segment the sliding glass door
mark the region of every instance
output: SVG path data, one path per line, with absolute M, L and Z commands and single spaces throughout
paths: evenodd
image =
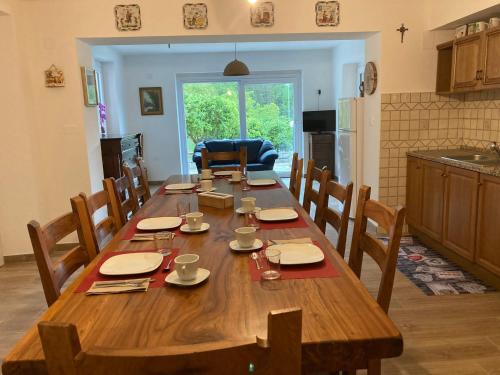
M 294 72 L 285 75 L 267 73 L 263 75 L 257 75 L 234 79 L 210 75 L 183 75 L 178 78 L 178 101 L 182 166 L 182 173 L 196 173 L 196 165 L 191 161 L 195 144 L 207 139 L 262 138 L 271 141 L 279 153 L 279 157 L 275 164 L 274 170 L 281 176 L 289 176 L 293 152 L 302 153 L 302 133 L 298 127 L 298 119 L 301 113 L 300 88 L 300 73 Z

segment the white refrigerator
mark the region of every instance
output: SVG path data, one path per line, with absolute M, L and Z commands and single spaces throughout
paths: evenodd
M 338 178 L 339 183 L 343 185 L 353 182 L 353 194 L 350 215 L 351 219 L 355 217 L 357 202 L 358 190 L 362 183 L 363 139 L 363 98 L 344 98 L 338 100 L 337 111 L 337 124 L 336 137 L 335 160 L 335 173 Z

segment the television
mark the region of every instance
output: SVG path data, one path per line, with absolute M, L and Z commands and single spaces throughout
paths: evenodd
M 324 110 L 322 111 L 303 111 L 303 132 L 332 132 L 336 130 L 336 110 Z

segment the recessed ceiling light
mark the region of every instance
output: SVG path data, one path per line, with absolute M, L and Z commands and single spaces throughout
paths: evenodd
M 257 0 L 249 0 L 247 1 L 251 4 L 255 4 Z

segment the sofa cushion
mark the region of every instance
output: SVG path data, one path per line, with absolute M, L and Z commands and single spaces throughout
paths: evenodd
M 208 151 L 211 152 L 229 152 L 234 151 L 234 145 L 233 140 L 223 139 L 225 140 L 209 140 L 205 141 L 205 145 Z
M 271 141 L 265 140 L 264 142 L 263 140 L 261 147 L 259 151 L 259 155 L 261 155 L 263 154 L 267 151 L 275 149 Z
M 249 163 L 257 160 L 259 156 L 259 152 L 261 148 L 263 141 L 262 139 L 239 139 L 234 141 L 235 149 L 235 151 L 239 151 L 241 146 L 246 146 L 247 148 L 247 160 Z

